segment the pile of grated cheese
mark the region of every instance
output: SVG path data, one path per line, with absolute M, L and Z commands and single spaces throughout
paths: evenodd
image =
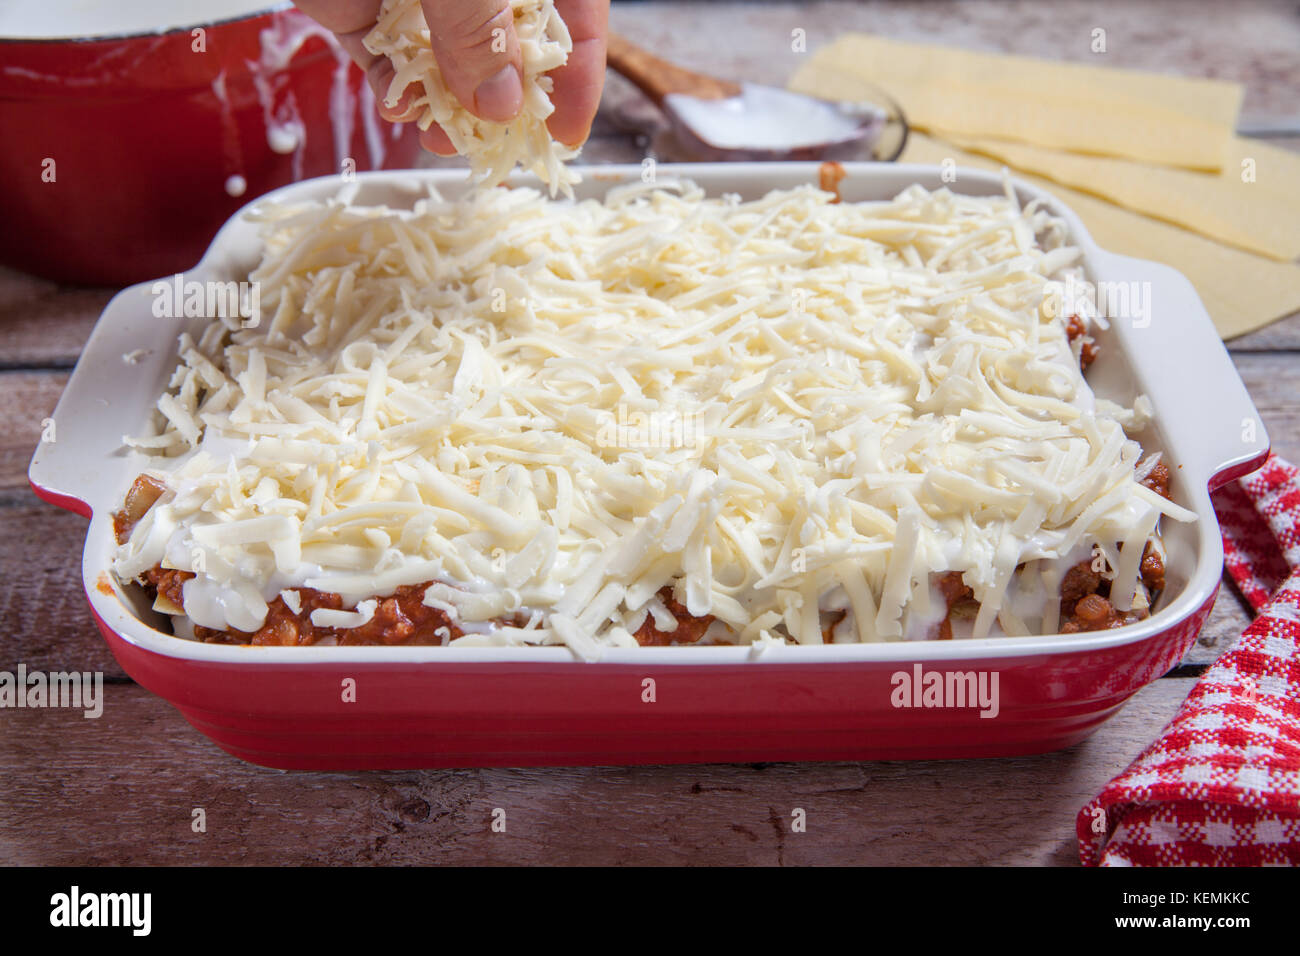
M 419 0 L 384 0 L 376 26 L 362 41 L 371 53 L 388 57 L 395 71 L 384 102 L 394 107 L 410 85 L 422 91 L 412 102 L 421 112 L 416 122 L 422 131 L 437 123 L 445 132 L 458 153 L 469 159 L 474 180 L 490 187 L 502 183 L 517 164 L 536 174 L 555 196 L 558 191 L 572 197 L 572 186 L 581 181 L 577 173 L 565 164 L 580 152 L 553 140 L 545 122 L 555 109 L 550 99 L 554 81 L 546 73 L 566 63 L 573 46 L 569 33 L 552 0 L 510 0 L 522 56 L 523 106 L 518 116 L 508 124 L 482 120 L 464 108 L 445 84 L 431 47 L 429 30 Z
M 131 440 L 170 487 L 115 555 L 116 573 L 129 580 L 156 564 L 198 572 L 184 587 L 184 610 L 199 625 L 256 630 L 274 596 L 295 585 L 341 593 L 351 610 L 330 624 L 368 621 L 375 601 L 401 585 L 433 581 L 424 603 L 453 612 L 471 644 L 565 643 L 587 658 L 626 645 L 649 615 L 665 631 L 676 625 L 658 591 L 668 585 L 693 616 L 715 615 L 708 642 L 822 644 L 826 617 L 835 615 L 834 642 L 924 638 L 944 612 L 932 586 L 937 572 L 960 571 L 982 606 L 969 635 L 1055 633 L 1061 572 L 1081 553 L 1104 553 L 1117 608 L 1142 606 L 1137 562 L 1161 515 L 1192 521 L 1195 516 L 1138 483 L 1154 463 L 1124 431 L 1143 426 L 1150 403 L 1126 409 L 1091 395 L 1052 300 L 1079 258 L 1056 218 L 1006 197 L 976 198 L 913 186 L 889 202 L 843 203 L 809 185 L 757 199 L 708 198 L 690 182 L 613 188 L 603 202 L 552 203 L 534 189 L 485 189 L 451 201 L 434 194 L 407 210 L 355 206 L 346 201 L 258 209 L 266 249 L 251 279 L 260 283 L 263 319 L 256 329 L 223 319 L 180 341 L 180 360 L 152 437 Z

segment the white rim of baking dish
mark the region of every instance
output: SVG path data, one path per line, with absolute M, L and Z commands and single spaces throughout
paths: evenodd
M 1180 625 L 1213 594 L 1221 579 L 1222 544 L 1208 491 L 1218 476 L 1243 474 L 1262 463 L 1269 450 L 1268 436 L 1215 328 L 1189 281 L 1170 267 L 1101 251 L 1074 212 L 1040 188 L 989 172 L 924 165 L 843 163 L 847 175 L 840 187 L 848 200 L 891 197 L 913 183 L 979 195 L 1000 194 L 1008 180 L 1023 203 L 1039 199 L 1066 222 L 1092 281 L 1148 283 L 1151 314 L 1147 324 L 1112 322 L 1111 334 L 1132 366 L 1132 390 L 1152 397 L 1154 426 L 1171 467 L 1178 502 L 1196 513 L 1194 565 L 1180 593 L 1146 620 L 1111 630 L 1070 635 L 819 645 L 740 646 L 608 648 L 597 663 L 582 661 L 567 647 L 314 646 L 292 647 L 204 644 L 154 630 L 134 615 L 109 567 L 113 538 L 111 514 L 147 459 L 118 446 L 119 436 L 142 422 L 175 363 L 173 338 L 183 319 L 163 338 L 148 307 L 153 281 L 126 288 L 111 301 L 95 327 L 54 413 L 57 441 L 39 446 L 28 476 L 45 498 L 82 500 L 93 512 L 83 555 L 83 584 L 95 614 L 123 639 L 147 651 L 193 662 L 303 665 L 381 663 L 429 664 L 556 663 L 674 666 L 753 663 L 812 664 L 991 659 L 1088 652 L 1139 643 Z M 231 279 L 253 264 L 257 248 L 238 248 L 253 233 L 241 214 L 258 203 L 316 198 L 335 194 L 344 182 L 334 175 L 287 186 L 249 203 L 220 230 L 201 261 L 185 277 Z M 817 181 L 818 163 L 662 164 L 657 176 L 693 179 L 709 192 L 762 191 Z M 354 173 L 347 187 L 416 200 L 430 182 L 451 191 L 465 184 L 463 169 Z M 586 183 L 579 191 L 593 194 L 643 176 L 641 164 L 578 168 Z M 143 343 L 155 346 L 130 375 L 120 360 Z M 535 185 L 533 177 L 519 176 L 511 184 Z

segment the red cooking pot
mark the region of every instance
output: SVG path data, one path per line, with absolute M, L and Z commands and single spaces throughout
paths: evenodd
M 190 0 L 189 4 L 138 0 L 109 5 L 89 5 L 71 0 L 45 0 L 59 16 L 42 15 L 38 6 L 0 16 L 0 262 L 59 281 L 120 285 L 184 270 L 197 262 L 221 224 L 251 198 L 294 181 L 335 173 L 412 167 L 419 155 L 418 132 L 412 124 L 391 125 L 380 119 L 365 79 L 328 32 L 289 4 L 254 0 Z M 52 21 L 60 32 L 87 31 L 85 38 L 39 39 Z

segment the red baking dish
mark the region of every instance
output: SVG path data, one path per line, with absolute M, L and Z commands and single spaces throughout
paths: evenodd
M 200 256 L 222 223 L 250 199 L 287 183 L 332 173 L 411 167 L 419 156 L 418 131 L 411 124 L 391 125 L 379 119 L 369 85 L 326 30 L 287 3 L 264 0 L 196 0 L 183 9 L 197 18 L 193 24 L 158 0 L 151 6 L 137 2 L 109 13 L 101 8 L 52 4 L 44 13 L 25 7 L 0 16 L 0 193 L 6 222 L 0 232 L 0 263 L 60 281 L 121 285 L 187 268 Z M 43 36 L 40 26 L 53 23 L 61 34 L 111 29 L 124 35 L 25 40 L 4 33 Z M 177 24 L 176 28 L 149 32 L 145 24 Z
M 83 561 L 85 591 L 111 649 L 131 677 L 177 706 L 190 722 L 226 750 L 249 761 L 279 768 L 359 768 L 962 757 L 1026 754 L 1065 747 L 1088 736 L 1136 691 L 1178 663 L 1203 624 L 1221 581 L 1222 546 L 1208 490 L 1263 463 L 1269 444 L 1248 396 L 1190 283 L 1169 267 L 1101 252 L 1073 213 L 1048 199 L 1072 231 L 1093 281 L 1144 282 L 1152 307 L 1149 322 L 1115 322 L 1098 336 L 1102 354 L 1088 372 L 1096 393 L 1126 403 L 1145 392 L 1154 404 L 1154 425 L 1133 436 L 1172 464 L 1174 497 L 1199 516 L 1195 524 L 1166 523 L 1167 587 L 1154 615 L 1139 623 L 1104 632 L 1043 637 L 803 647 L 663 647 L 610 650 L 597 662 L 581 662 L 566 648 L 239 647 L 196 643 L 161 633 L 141 591 L 122 587 L 108 572 L 113 540 L 110 515 L 145 462 L 120 448 L 120 435 L 139 431 L 176 361 L 170 344 L 186 320 L 153 319 L 149 283 L 120 292 L 101 317 L 54 415 L 54 439 L 36 450 L 29 477 L 41 498 L 91 517 Z M 747 198 L 818 179 L 815 163 L 662 167 L 659 175 L 691 177 L 710 193 L 735 192 Z M 933 672 L 997 679 L 996 707 L 926 707 L 895 693 L 902 680 Z M 841 189 L 847 201 L 891 197 L 912 183 L 945 186 L 938 167 L 849 164 Z M 229 280 L 252 265 L 258 252 L 254 226 L 236 217 L 222 229 L 191 277 Z M 448 194 L 464 186 L 458 171 L 360 176 L 358 201 L 408 207 L 431 181 Z M 587 168 L 580 194 L 591 196 L 642 174 L 638 166 Z M 950 188 L 981 196 L 1003 191 L 1000 177 L 964 169 Z M 339 181 L 322 179 L 281 189 L 275 199 L 321 198 L 336 193 Z M 1046 197 L 1032 186 L 1014 184 L 1022 201 Z

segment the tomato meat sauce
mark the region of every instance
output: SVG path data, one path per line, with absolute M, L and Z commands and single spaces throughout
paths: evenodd
M 316 609 L 346 610 L 341 594 L 308 588 L 292 588 L 297 598 L 298 610 L 292 609 L 281 594 L 269 602 L 265 623 L 255 632 L 194 626 L 195 638 L 206 643 L 267 646 L 303 646 L 326 642 L 352 646 L 442 645 L 465 634 L 446 611 L 423 604 L 424 593 L 435 581 L 396 588 L 395 592 L 380 599 L 371 620 L 356 627 L 340 628 L 312 624 L 311 616 Z M 677 621 L 676 630 L 660 631 L 649 617 L 635 635 L 637 642 L 648 647 L 699 642 L 713 620 L 712 616 L 694 617 L 674 599 L 671 586 L 660 591 L 660 598 Z M 134 528 L 165 491 L 165 485 L 149 475 L 139 475 L 127 494 L 123 509 L 113 514 L 114 535 L 119 544 L 126 542 Z M 155 566 L 144 573 L 139 582 L 154 599 L 161 597 L 183 612 L 183 585 L 194 576 L 192 572 Z M 526 622 L 514 618 L 497 623 L 521 625 Z

